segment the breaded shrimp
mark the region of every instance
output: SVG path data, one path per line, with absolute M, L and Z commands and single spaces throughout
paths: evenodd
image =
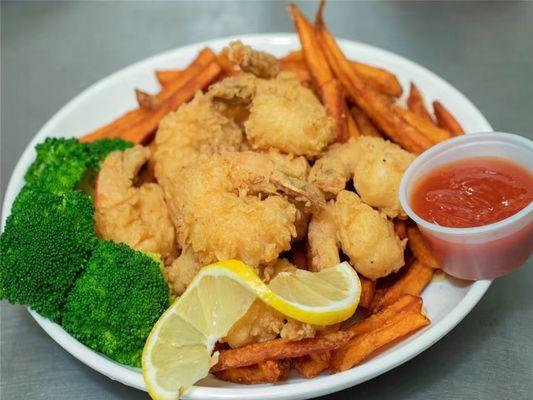
M 169 199 L 178 217 L 176 224 L 179 245 L 183 247 L 191 247 L 198 260 L 204 264 L 219 260 L 236 258 L 252 266 L 258 266 L 275 260 L 281 252 L 290 249 L 291 239 L 297 235 L 295 224 L 296 218 L 296 207 L 279 193 L 285 193 L 305 204 L 318 207 L 324 202 L 321 192 L 308 183 L 303 179 L 283 173 L 269 154 L 248 152 L 215 155 L 182 168 L 173 189 L 174 196 Z M 287 158 L 287 163 L 300 164 L 300 160 Z
M 236 123 L 222 115 L 214 106 L 210 98 L 198 92 L 192 101 L 182 106 L 176 111 L 165 116 L 160 123 L 154 141 L 155 150 L 153 155 L 155 174 L 158 181 L 164 185 L 167 181 L 173 181 L 175 175 L 184 166 L 195 161 L 199 155 L 204 154 L 208 156 L 226 151 L 239 151 L 243 141 L 243 133 Z
M 215 85 L 210 89 L 209 94 L 217 101 L 223 100 L 228 102 L 249 104 L 250 115 L 244 124 L 247 139 L 252 149 L 259 150 L 267 150 L 271 148 L 275 148 L 285 153 L 304 156 L 311 158 L 318 156 L 325 147 L 335 140 L 335 122 L 327 116 L 325 109 L 312 91 L 305 87 L 289 73 L 280 73 L 275 79 L 265 80 L 246 73 L 237 77 L 229 78 Z
M 387 218 L 366 204 L 353 192 L 342 190 L 335 199 L 328 203 L 326 208 L 313 216 L 309 226 L 308 236 L 311 258 L 311 268 L 316 271 L 336 265 L 339 261 L 339 247 L 349 258 L 351 264 L 357 272 L 372 280 L 389 275 L 404 266 L 404 251 L 407 240 L 400 240 L 395 233 L 393 225 Z
M 354 186 L 362 201 L 371 206 L 377 208 L 391 218 L 396 217 L 406 218 L 406 214 L 401 207 L 399 199 L 399 185 L 404 172 L 415 157 L 395 144 L 380 138 L 368 137 L 362 137 L 355 139 L 351 139 L 345 143 L 332 145 L 312 167 L 309 179 L 325 192 L 331 195 L 335 195 L 344 189 L 346 182 L 353 177 Z
M 177 217 L 171 199 L 176 196 L 175 189 L 178 184 L 177 175 L 184 166 L 197 161 L 199 157 L 208 156 L 226 151 L 240 151 L 243 141 L 243 135 L 241 130 L 234 121 L 229 119 L 216 110 L 210 98 L 202 94 L 198 93 L 191 102 L 182 106 L 175 112 L 170 113 L 162 119 L 154 140 L 155 151 L 153 157 L 154 172 L 158 182 L 163 188 L 174 222 Z
M 249 46 L 245 45 L 240 41 L 232 41 L 226 50 L 229 60 L 238 64 L 243 71 L 251 73 L 262 78 L 272 78 L 278 75 L 280 71 L 280 65 L 276 57 L 266 52 L 254 50 Z
M 280 335 L 282 338 L 290 340 L 299 340 L 305 338 L 314 337 L 316 329 L 313 325 L 300 322 L 284 316 L 272 308 L 268 306 L 260 300 L 256 300 L 244 316 L 233 326 L 224 340 L 232 347 L 240 347 L 249 344 L 271 340 Z M 264 272 L 264 279 L 267 283 L 276 276 L 279 272 L 294 272 L 297 268 L 285 259 L 279 259 L 265 267 Z
M 115 151 L 109 154 L 103 163 L 96 181 L 95 208 L 95 227 L 98 235 L 102 238 L 124 243 L 137 250 L 161 254 L 165 261 L 171 260 L 177 253 L 175 238 L 175 233 L 161 187 L 154 183 L 147 183 L 135 188 L 134 181 L 141 167 L 146 163 L 150 156 L 150 149 L 138 145 L 124 151 Z

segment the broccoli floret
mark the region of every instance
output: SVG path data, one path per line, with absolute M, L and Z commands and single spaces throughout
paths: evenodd
M 77 139 L 47 138 L 44 142 L 36 146 L 37 156 L 25 175 L 25 179 L 28 185 L 34 187 L 38 187 L 44 190 L 48 190 L 56 194 L 60 194 L 73 188 L 81 179 L 88 167 L 88 163 L 90 159 L 86 146 L 79 143 Z
M 102 240 L 92 255 L 84 272 L 75 284 L 68 298 L 63 319 L 63 327 L 73 336 L 88 346 L 121 363 L 133 366 L 140 366 L 143 347 L 149 333 L 160 316 L 169 305 L 169 291 L 160 269 L 159 263 L 151 257 L 121 244 Z
M 132 142 L 121 140 L 123 139 L 102 139 L 90 143 L 84 144 L 88 147 L 91 158 L 90 167 L 94 168 L 98 170 L 100 165 L 105 159 L 110 152 L 117 150 L 124 150 L 133 146 Z
M 0 238 L 0 298 L 4 298 L 11 302 L 27 305 L 42 315 L 56 322 L 61 321 L 61 315 L 67 296 L 75 281 L 79 276 L 97 243 L 97 238 L 94 231 L 93 208 L 90 197 L 78 191 L 74 191 L 59 195 L 33 188 L 25 187 L 14 202 L 11 215 L 7 220 L 4 232 Z
M 124 149 L 132 146 L 132 143 L 117 139 L 105 139 L 89 143 L 81 143 L 76 139 L 54 138 L 47 138 L 44 142 L 36 146 L 37 156 L 25 175 L 27 185 L 50 191 L 56 194 L 61 194 L 73 189 L 86 175 L 95 176 L 100 164 L 111 151 Z

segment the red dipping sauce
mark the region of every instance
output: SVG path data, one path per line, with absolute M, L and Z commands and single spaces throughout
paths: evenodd
M 531 173 L 519 165 L 502 158 L 492 157 L 480 157 L 455 162 L 433 170 L 420 180 L 412 192 L 410 201 L 413 211 L 424 220 L 441 226 L 457 228 L 464 228 L 481 226 L 491 224 L 502 220 L 518 212 L 528 206 L 533 199 L 533 177 Z

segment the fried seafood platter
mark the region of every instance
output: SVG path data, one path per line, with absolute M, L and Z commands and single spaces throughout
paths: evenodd
M 289 8 L 302 48 L 280 58 L 233 40 L 219 53 L 205 47 L 185 69 L 155 71 L 161 89 L 155 95 L 136 89 L 138 107 L 79 139 L 48 139 L 36 147 L 37 157 L 25 176 L 26 184 L 15 201 L 1 238 L 0 296 L 12 302 L 24 304 L 56 323 L 85 345 L 124 365 L 142 367 L 146 384 L 153 398 L 176 398 L 209 373 L 224 381 L 245 384 L 275 383 L 286 380 L 292 370 L 308 379 L 353 368 L 430 324 L 420 295 L 440 267 L 426 241 L 399 203 L 399 184 L 406 169 L 421 152 L 464 131 L 444 105 L 435 101 L 433 113 L 426 108 L 421 90 L 412 82 L 405 97 L 397 77 L 387 70 L 347 58 L 323 20 L 323 2 L 312 24 L 293 4 Z

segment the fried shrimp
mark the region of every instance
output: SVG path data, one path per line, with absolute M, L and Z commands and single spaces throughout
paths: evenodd
M 391 218 L 398 216 L 405 219 L 406 215 L 401 207 L 399 199 L 399 186 L 403 174 L 415 156 L 402 149 L 397 145 L 380 138 L 368 137 L 361 137 L 357 139 L 352 139 L 345 143 L 332 145 L 314 165 L 310 174 L 310 181 L 314 183 L 325 192 L 334 195 L 343 190 L 348 180 L 353 177 L 354 187 L 364 203 L 377 208 Z
M 170 113 L 161 121 L 154 140 L 155 151 L 153 157 L 154 172 L 158 182 L 163 188 L 174 222 L 176 222 L 178 210 L 174 210 L 171 199 L 176 197 L 176 188 L 179 184 L 177 177 L 181 169 L 185 166 L 196 161 L 199 157 L 212 155 L 227 151 L 239 151 L 243 143 L 243 135 L 241 130 L 235 122 L 226 117 L 215 108 L 210 98 L 199 92 L 192 101 L 182 106 L 175 112 Z
M 311 258 L 311 266 L 313 270 L 318 271 L 336 265 L 339 261 L 339 248 L 348 256 L 352 265 L 357 272 L 372 280 L 389 275 L 404 266 L 404 251 L 407 240 L 400 240 L 395 233 L 393 225 L 387 218 L 366 204 L 353 192 L 342 190 L 335 199 L 329 202 L 325 209 L 313 215 L 309 227 L 308 236 Z
M 166 183 L 174 181 L 175 176 L 182 167 L 196 160 L 199 155 L 204 155 L 208 156 L 226 151 L 240 151 L 243 140 L 242 131 L 236 123 L 219 112 L 214 106 L 210 98 L 199 92 L 191 102 L 182 106 L 176 111 L 168 114 L 160 123 L 154 141 L 155 150 L 153 156 L 156 179 L 164 186 Z
M 251 73 L 262 78 L 272 78 L 278 75 L 280 71 L 280 65 L 276 57 L 266 52 L 254 50 L 249 46 L 245 45 L 240 41 L 232 41 L 226 50 L 229 60 L 238 64 L 243 71 Z
M 257 150 L 267 150 L 271 148 L 275 148 L 285 153 L 305 156 L 310 159 L 318 156 L 323 149 L 335 139 L 335 122 L 327 115 L 323 106 L 310 89 L 303 87 L 290 73 L 281 73 L 274 79 L 267 80 L 258 78 L 250 74 L 229 78 L 215 85 L 210 89 L 209 93 L 215 100 L 249 105 L 249 117 L 244 123 L 245 133 L 251 148 Z
M 95 227 L 98 234 L 101 238 L 125 243 L 134 249 L 161 254 L 165 261 L 171 260 L 177 253 L 175 238 L 175 233 L 161 187 L 154 183 L 146 183 L 137 188 L 134 183 L 140 169 L 146 163 L 150 156 L 150 150 L 145 147 L 138 145 L 130 149 L 110 153 L 102 165 L 96 182 L 95 199 Z
M 314 326 L 309 324 L 303 323 L 286 317 L 260 300 L 256 300 L 244 316 L 234 324 L 224 341 L 234 348 L 239 347 L 253 343 L 262 342 L 274 339 L 278 335 L 287 340 L 298 340 L 311 337 L 314 337 L 316 330 Z M 285 259 L 282 258 L 277 260 L 265 267 L 263 275 L 264 281 L 268 282 L 281 272 L 294 272 L 297 268 Z
M 289 249 L 292 238 L 296 236 L 296 206 L 278 193 L 283 193 L 310 207 L 318 207 L 324 203 L 321 192 L 303 178 L 292 176 L 284 172 L 278 157 L 267 153 L 241 152 L 212 156 L 183 168 L 177 178 L 178 184 L 174 185 L 174 196 L 169 199 L 177 216 L 176 226 L 179 244 L 183 247 L 190 247 L 199 261 L 204 264 L 219 260 L 236 258 L 252 266 L 256 267 L 275 260 L 281 252 Z M 294 164 L 296 172 L 302 165 L 301 159 L 286 156 L 284 168 Z

